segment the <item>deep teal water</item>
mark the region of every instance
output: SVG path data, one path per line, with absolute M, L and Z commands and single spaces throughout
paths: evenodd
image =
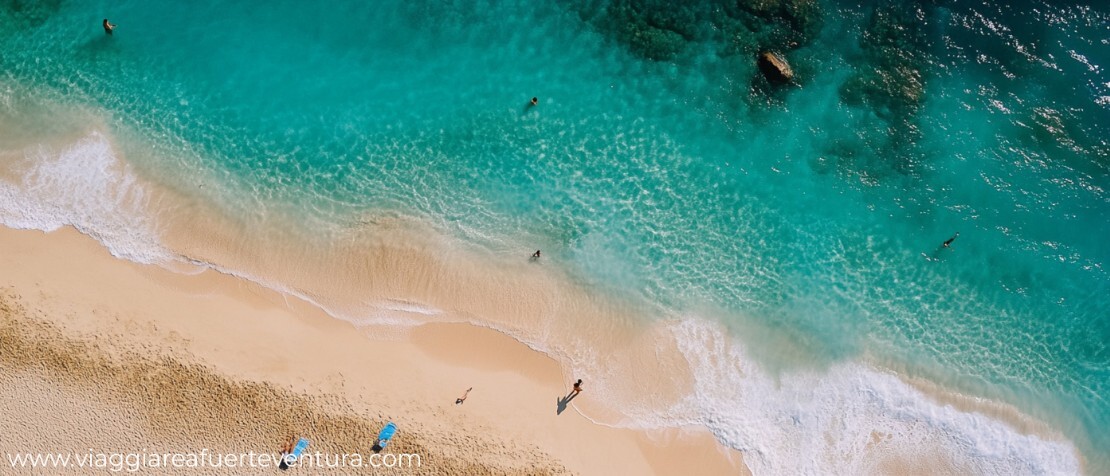
M 667 41 L 645 45 L 628 40 L 624 10 L 592 2 L 512 2 L 423 4 L 419 2 L 307 2 L 17 1 L 0 6 L 0 86 L 8 85 L 7 116 L 40 101 L 94 107 L 121 134 L 137 134 L 130 160 L 149 173 L 191 189 L 200 176 L 217 178 L 206 190 L 246 220 L 260 209 L 292 211 L 309 227 L 337 225 L 366 210 L 402 210 L 491 251 L 538 246 L 586 283 L 679 313 L 709 307 L 726 310 L 725 324 L 740 330 L 748 318 L 799 343 L 826 363 L 874 354 L 942 382 L 1015 403 L 1024 410 L 1051 418 L 1099 460 L 1110 445 L 1110 278 L 1107 274 L 1110 230 L 1110 75 L 1109 14 L 1105 6 L 1025 2 L 1004 5 L 951 2 L 873 6 L 820 2 L 815 16 L 793 23 L 739 13 L 709 3 L 630 9 L 651 19 Z M 798 73 L 797 85 L 775 87 L 759 77 L 753 58 L 761 46 L 784 51 Z M 99 29 L 103 16 L 120 25 L 110 38 Z M 777 351 L 752 344 L 769 363 Z M 948 250 L 938 245 L 957 231 L 961 234 Z

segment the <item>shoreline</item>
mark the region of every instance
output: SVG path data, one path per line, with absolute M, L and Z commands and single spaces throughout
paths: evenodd
M 555 360 L 495 331 L 465 324 L 438 322 L 374 337 L 374 328 L 359 329 L 307 303 L 245 280 L 209 270 L 189 275 L 114 258 L 96 241 L 68 227 L 49 233 L 0 228 L 0 241 L 7 252 L 0 256 L 0 281 L 8 300 L 25 309 L 23 323 L 37 322 L 56 333 L 46 332 L 45 340 L 96 343 L 88 354 L 148 363 L 155 362 L 209 375 L 201 380 L 267 388 L 284 396 L 261 400 L 307 399 L 309 408 L 329 410 L 315 400 L 339 402 L 354 429 L 344 435 L 361 437 L 389 418 L 441 464 L 471 464 L 493 474 L 522 471 L 558 475 L 561 468 L 576 474 L 666 474 L 694 470 L 700 474 L 735 474 L 747 471 L 737 450 L 726 449 L 704 428 L 652 432 L 618 429 L 593 423 L 576 412 L 573 400 L 562 414 L 556 414 L 557 401 L 569 384 Z M 252 448 L 277 447 L 272 430 L 268 437 L 253 432 Z M 78 384 L 70 389 L 78 396 L 92 397 L 83 377 L 71 375 Z M 35 406 L 36 400 L 8 394 L 8 405 Z M 150 416 L 116 424 L 156 428 Z M 456 407 L 453 400 L 467 387 L 475 387 L 464 405 Z M 42 385 L 59 384 L 66 379 L 37 377 L 28 380 Z M 75 439 L 88 438 L 88 428 L 69 428 Z M 487 452 L 464 449 L 492 448 L 500 457 L 490 461 Z M 22 433 L 6 427 L 8 445 Z M 579 400 L 590 399 L 588 381 Z M 6 451 L 29 451 L 33 449 L 7 447 Z M 181 441 L 197 441 L 186 434 Z
M 0 371 L 0 413 L 13 415 L 10 433 L 34 448 L 107 436 L 113 444 L 265 446 L 304 431 L 315 447 L 360 448 L 390 419 L 401 426 L 400 444 L 436 450 L 428 466 L 452 473 L 681 472 L 700 451 L 724 451 L 726 463 L 756 474 L 1110 474 L 1110 358 L 1106 354 L 1110 251 L 1097 236 L 1110 235 L 1103 126 L 1110 78 L 1096 60 L 1109 12 L 1091 3 L 1016 10 L 993 2 L 955 5 L 784 4 L 784 10 L 744 0 L 720 9 L 562 2 L 429 6 L 404 2 L 316 6 L 284 2 L 250 7 L 124 2 L 99 7 L 125 28 L 105 36 L 86 4 L 47 2 L 0 7 L 6 71 L 0 92 L 0 226 L 47 234 L 0 233 L 0 303 L 15 326 L 0 341 L 31 338 Z M 797 82 L 774 86 L 756 60 L 767 47 L 796 67 Z M 228 428 L 206 416 L 195 422 L 150 416 L 202 413 L 211 394 L 241 399 L 243 411 L 214 406 Z M 172 402 L 134 385 L 144 376 L 179 379 L 183 384 L 158 383 Z M 587 391 L 564 406 L 569 384 L 580 377 Z M 304 410 L 289 418 L 268 416 L 276 407 Z
M 742 329 L 726 329 L 708 313 L 658 314 L 645 303 L 610 295 L 558 266 L 557 252 L 538 262 L 524 259 L 532 250 L 501 249 L 494 253 L 472 248 L 420 218 L 389 211 L 366 212 L 322 228 L 307 228 L 291 216 L 264 212 L 235 217 L 203 195 L 141 174 L 110 135 L 93 131 L 82 141 L 26 171 L 13 170 L 25 183 L 14 187 L 14 228 L 61 229 L 65 235 L 84 232 L 87 252 L 119 256 L 151 281 L 204 296 L 244 287 L 256 290 L 236 298 L 256 301 L 322 322 L 342 323 L 330 332 L 362 335 L 344 346 L 391 348 L 389 343 L 408 342 L 435 329 L 448 329 L 419 348 L 435 349 L 441 340 L 460 350 L 434 359 L 443 375 L 454 375 L 459 363 L 478 355 L 503 355 L 472 344 L 479 352 L 465 352 L 468 341 L 483 342 L 481 334 L 504 337 L 490 346 L 522 349 L 521 354 L 548 355 L 544 380 L 549 393 L 566 396 L 568 382 L 584 377 L 589 398 L 577 398 L 570 407 L 588 416 L 582 419 L 607 427 L 653 429 L 691 426 L 746 454 L 745 466 L 761 472 L 798 464 L 797 472 L 820 472 L 831 464 L 860 472 L 890 461 L 927 461 L 942 453 L 952 459 L 951 469 L 978 468 L 983 472 L 1059 467 L 1085 467 L 1083 453 L 1056 431 L 1030 436 L 1021 429 L 1029 426 L 981 405 L 954 405 L 945 392 L 923 392 L 905 380 L 906 373 L 878 362 L 820 363 L 813 369 L 804 344 L 765 327 L 758 319 L 741 320 Z M 243 326 L 238 319 L 208 319 L 208 328 L 231 326 L 242 336 L 269 325 L 260 319 Z M 788 372 L 760 360 L 769 350 L 802 364 Z M 990 452 L 975 444 L 984 426 L 991 428 Z M 520 372 L 489 359 L 479 367 L 487 371 Z M 471 382 L 458 381 L 442 393 L 461 393 Z M 174 322 L 164 324 L 179 334 L 200 333 L 205 329 L 177 329 Z M 93 177 L 83 172 L 91 160 L 102 173 Z M 402 345 L 393 352 L 408 356 L 417 352 Z M 20 220 L 46 213 L 47 222 Z M 830 421 L 828 415 L 847 415 L 841 423 Z M 430 402 L 444 396 L 425 394 L 420 398 Z M 182 314 L 174 320 L 192 321 L 196 316 Z M 516 426 L 504 425 L 506 433 L 516 436 Z M 364 374 L 365 368 L 348 367 L 347 372 Z M 546 437 L 544 445 L 567 445 Z M 883 445 L 867 443 L 882 434 Z M 366 389 L 381 385 L 361 379 Z M 88 283 L 74 282 L 71 289 L 82 289 Z M 274 341 L 297 345 L 280 335 Z M 502 399 L 502 409 L 517 403 Z M 859 396 L 879 395 L 877 402 Z M 535 406 L 537 415 L 551 410 Z

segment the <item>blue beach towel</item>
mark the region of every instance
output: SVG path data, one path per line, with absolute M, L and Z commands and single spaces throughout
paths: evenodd
M 396 431 L 396 425 L 392 422 L 388 422 L 386 426 L 381 430 L 378 436 L 378 442 L 377 446 L 384 449 L 388 443 L 394 435 Z
M 287 470 L 291 464 L 296 464 L 297 460 L 305 450 L 309 443 L 309 439 L 301 437 L 298 441 L 291 453 L 283 453 L 278 467 L 282 470 Z
M 309 443 L 309 439 L 301 437 L 299 440 L 291 454 L 295 458 L 299 458 L 304 451 L 307 447 Z

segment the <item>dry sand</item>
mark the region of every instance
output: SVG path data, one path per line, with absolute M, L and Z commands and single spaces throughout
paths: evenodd
M 428 324 L 406 332 L 358 329 L 296 299 L 234 277 L 208 271 L 188 275 L 114 259 L 92 239 L 69 229 L 48 234 L 0 228 L 0 415 L 0 452 L 197 451 L 204 447 L 217 452 L 274 451 L 293 434 L 311 438 L 310 451 L 369 454 L 375 433 L 388 420 L 401 428 L 388 452 L 421 454 L 421 467 L 376 474 L 747 474 L 739 454 L 721 447 L 704 428 L 651 433 L 606 427 L 592 423 L 577 412 L 576 403 L 590 401 L 589 387 L 557 415 L 557 401 L 570 384 L 557 362 L 497 332 L 461 324 Z M 454 405 L 454 399 L 470 386 L 474 388 L 463 405 Z M 184 474 L 209 474 L 211 470 L 180 470 Z M 244 474 L 241 467 L 224 473 Z

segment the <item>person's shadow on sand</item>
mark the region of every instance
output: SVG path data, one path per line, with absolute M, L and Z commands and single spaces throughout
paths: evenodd
M 572 390 L 568 395 L 562 397 L 557 400 L 557 415 L 560 415 L 564 411 L 565 411 L 570 401 L 577 396 L 578 393 Z

